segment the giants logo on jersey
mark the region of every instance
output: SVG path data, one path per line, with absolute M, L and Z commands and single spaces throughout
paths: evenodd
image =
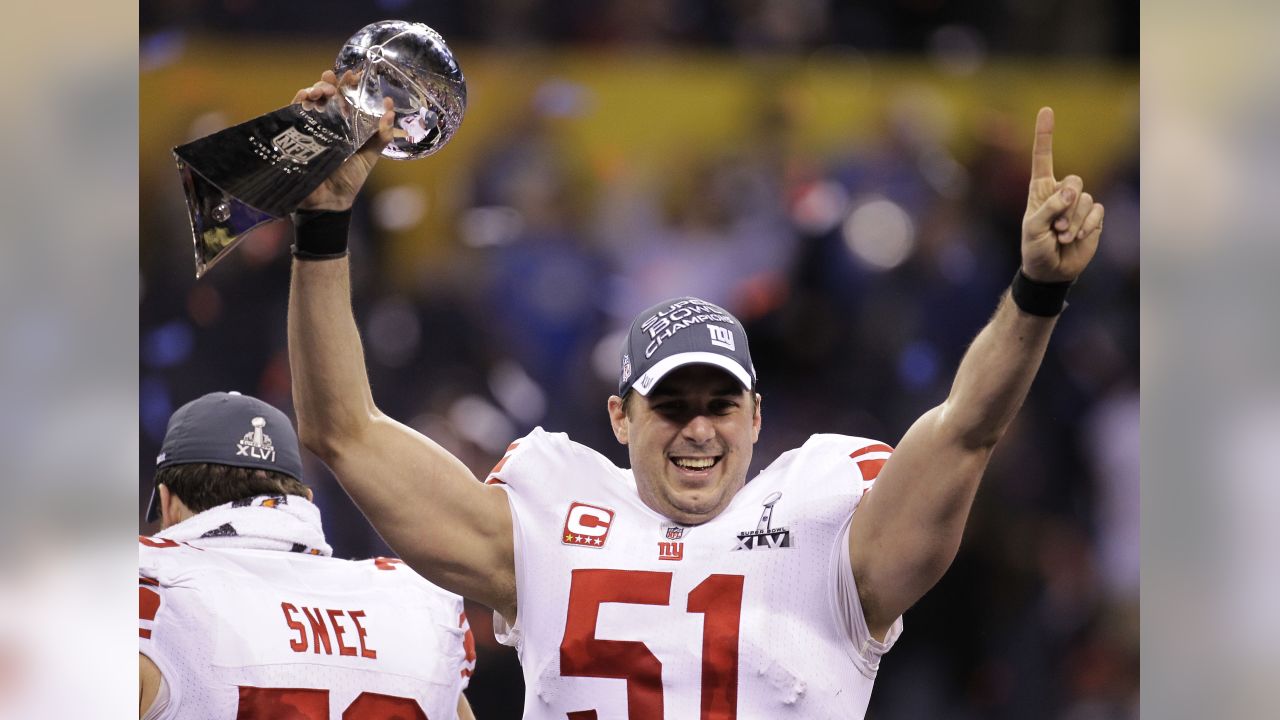
M 683 558 L 683 542 L 659 542 L 659 560 L 669 560 L 678 561 Z
M 600 548 L 605 542 L 615 513 L 611 510 L 575 501 L 570 507 L 561 537 L 563 544 Z

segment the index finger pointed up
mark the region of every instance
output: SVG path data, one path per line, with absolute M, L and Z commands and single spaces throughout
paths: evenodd
M 1036 130 L 1034 143 L 1031 178 L 1033 182 L 1040 179 L 1053 180 L 1053 166 L 1052 147 L 1054 124 L 1054 113 L 1052 108 L 1044 107 L 1039 110 L 1036 122 Z

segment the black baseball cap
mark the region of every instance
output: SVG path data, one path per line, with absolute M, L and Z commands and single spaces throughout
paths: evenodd
M 735 377 L 748 390 L 754 390 L 756 383 L 756 375 L 750 356 L 746 334 L 740 322 L 722 307 L 695 297 L 680 297 L 661 302 L 643 311 L 633 320 L 622 349 L 618 394 L 623 397 L 631 389 L 646 397 L 664 376 L 677 368 L 692 364 L 701 364 L 719 367 Z
M 284 413 L 262 400 L 232 391 L 207 394 L 182 406 L 170 417 L 160 453 L 156 459 L 157 469 L 174 465 L 205 463 L 270 470 L 301 480 L 302 468 L 298 439 L 292 424 Z M 154 487 L 146 517 L 147 522 L 154 522 L 160 515 L 157 491 Z

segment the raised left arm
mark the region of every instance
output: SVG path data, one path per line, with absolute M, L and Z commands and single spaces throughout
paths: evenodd
M 1021 406 L 1045 352 L 1067 286 L 1074 281 L 1095 254 L 1102 225 L 1103 207 L 1083 191 L 1083 182 L 1075 175 L 1056 182 L 1052 167 L 1053 110 L 1043 108 L 1037 119 L 1029 197 L 1022 230 L 1022 277 L 1014 284 L 1018 302 L 1006 291 L 993 316 L 964 355 L 946 401 L 922 415 L 906 433 L 854 515 L 849 538 L 851 563 L 868 626 L 875 638 L 883 638 L 894 621 L 940 579 L 955 557 L 972 502 L 993 448 Z

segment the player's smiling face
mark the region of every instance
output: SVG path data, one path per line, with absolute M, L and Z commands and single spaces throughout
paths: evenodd
M 616 438 L 627 445 L 640 497 L 650 507 L 680 524 L 693 525 L 708 521 L 720 513 L 743 486 L 761 424 L 759 395 L 753 397 L 732 375 L 714 366 L 690 365 L 673 370 L 657 384 L 647 397 L 636 394 L 625 409 L 621 399 L 613 395 L 608 403 Z

